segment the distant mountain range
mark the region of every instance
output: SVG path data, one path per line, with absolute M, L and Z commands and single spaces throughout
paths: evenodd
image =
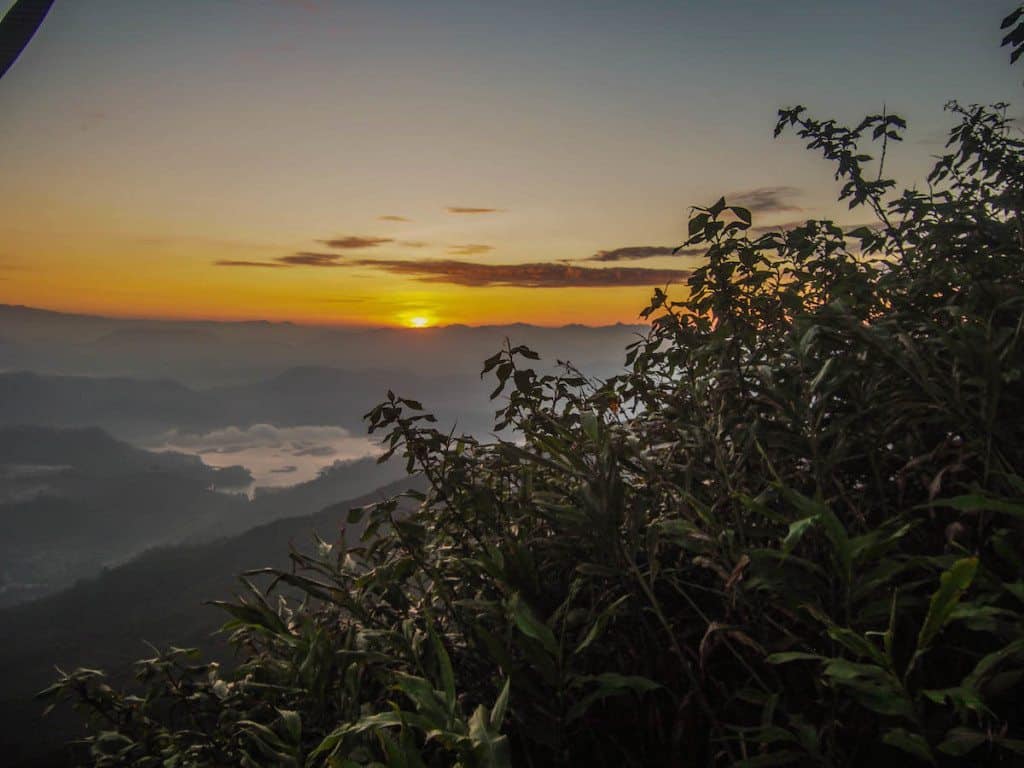
M 398 462 L 381 465 L 370 459 L 336 465 L 311 482 L 249 497 L 217 490 L 247 485 L 251 477 L 242 467 L 216 470 L 190 455 L 144 451 L 117 440 L 98 428 L 56 430 L 40 427 L 9 427 L 0 429 L 0 606 L 11 605 L 65 588 L 81 577 L 95 576 L 101 568 L 123 562 L 149 548 L 188 540 L 201 541 L 236 533 L 278 518 L 306 515 L 340 499 L 366 492 L 405 474 Z
M 571 361 L 589 373 L 603 374 L 621 367 L 625 346 L 646 329 L 641 325 L 539 327 L 525 324 L 472 327 L 460 325 L 413 330 L 396 328 L 351 328 L 297 325 L 289 323 L 140 320 L 66 314 L 20 306 L 0 305 L 0 371 L 31 370 L 41 373 L 166 378 L 201 387 L 240 383 L 271 378 L 290 368 L 307 366 L 343 369 L 347 371 L 390 371 L 428 376 L 477 375 L 483 360 L 499 349 L 505 339 L 534 348 L 552 366 L 558 359 Z
M 245 427 L 262 423 L 279 426 L 330 425 L 343 427 L 359 435 L 367 431 L 362 416 L 392 389 L 403 395 L 420 399 L 446 423 L 458 421 L 463 431 L 485 431 L 491 427 L 493 408 L 487 398 L 488 387 L 473 375 L 428 377 L 395 371 L 347 371 L 330 368 L 292 368 L 274 377 L 243 384 L 197 389 L 166 379 L 46 375 L 30 372 L 0 373 L 0 425 L 99 426 L 129 440 L 149 438 L 169 430 L 202 432 L 229 426 Z

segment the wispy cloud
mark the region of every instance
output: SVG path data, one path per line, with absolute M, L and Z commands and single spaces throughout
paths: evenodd
M 469 256 L 480 255 L 491 252 L 494 248 L 492 246 L 484 244 L 456 244 L 448 247 L 448 253 L 457 256 Z
M 217 266 L 228 267 L 246 267 L 269 268 L 282 268 L 290 266 L 290 264 L 281 263 L 277 261 L 262 261 L 240 260 L 218 260 L 213 263 Z
M 454 260 L 399 260 L 361 259 L 346 263 L 354 267 L 371 268 L 416 279 L 422 282 L 450 284 L 473 287 L 512 287 L 545 288 L 630 286 L 648 286 L 683 280 L 691 275 L 688 270 L 634 268 L 592 268 L 549 262 L 518 264 L 494 265 Z
M 749 232 L 754 235 L 762 235 L 771 232 L 782 232 L 784 233 L 807 224 L 807 219 L 799 219 L 776 224 L 760 225 L 751 227 Z M 854 223 L 850 224 L 837 222 L 835 223 L 845 232 L 865 227 L 872 229 L 879 229 L 883 226 L 877 222 L 861 223 L 860 224 Z
M 673 248 L 666 246 L 629 246 L 608 250 L 601 250 L 583 260 L 594 262 L 607 262 L 632 261 L 672 255 Z
M 795 220 L 774 224 L 755 225 L 749 228 L 748 232 L 753 235 L 760 235 L 772 232 L 784 232 L 804 225 L 807 220 Z
M 326 267 L 335 267 L 344 265 L 339 260 L 344 257 L 342 254 L 338 254 L 315 252 L 299 252 L 294 254 L 278 258 L 275 261 L 285 266 L 303 266 Z
M 449 214 L 490 214 L 503 212 L 503 209 L 484 207 L 449 206 L 446 209 Z
M 377 217 L 379 221 L 390 222 L 403 223 L 407 223 L 411 222 L 411 219 L 398 215 L 384 215 Z
M 371 248 L 394 242 L 394 238 L 366 236 L 343 236 L 341 237 L 319 240 L 319 242 L 331 248 L 344 249 L 362 249 Z
M 792 198 L 797 196 L 803 191 L 799 188 L 790 186 L 769 186 L 741 192 L 735 192 L 726 196 L 726 200 L 730 204 L 744 207 L 753 212 L 766 212 L 799 211 L 803 209 L 792 202 Z

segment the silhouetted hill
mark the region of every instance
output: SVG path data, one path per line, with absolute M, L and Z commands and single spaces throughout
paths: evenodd
M 338 540 L 348 508 L 363 505 L 420 484 L 414 478 L 406 478 L 376 491 L 339 504 L 340 495 L 330 499 L 331 507 L 310 515 L 280 520 L 249 530 L 243 534 L 200 545 L 168 547 L 149 551 L 132 561 L 48 598 L 0 611 L 0 679 L 5 680 L 0 700 L 0 751 L 8 765 L 66 765 L 59 745 L 72 735 L 72 719 L 60 710 L 45 720 L 40 718 L 41 706 L 31 697 L 54 679 L 54 667 L 96 666 L 105 668 L 116 678 L 127 679 L 132 661 L 153 654 L 144 642 L 224 650 L 222 642 L 211 643 L 211 636 L 226 618 L 220 610 L 204 605 L 205 601 L 232 596 L 242 571 L 267 566 L 287 566 L 289 542 L 302 549 L 312 544 L 314 531 L 327 541 Z M 282 490 L 279 500 L 300 503 L 303 498 Z M 361 526 L 347 526 L 346 535 L 353 542 L 361 531 Z M 310 488 L 305 488 L 305 503 L 313 503 Z M 48 760 L 40 757 L 53 752 Z

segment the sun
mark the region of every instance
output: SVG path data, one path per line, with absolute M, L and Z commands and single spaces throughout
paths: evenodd
M 408 323 L 409 327 L 414 328 L 428 328 L 431 324 L 431 319 L 425 316 L 414 316 L 409 318 Z

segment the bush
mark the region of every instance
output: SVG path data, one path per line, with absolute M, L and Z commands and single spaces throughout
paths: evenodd
M 367 417 L 426 482 L 426 490 L 350 514 L 368 523 L 360 547 L 318 542 L 315 556 L 293 552 L 294 569 L 224 606 L 240 663 L 231 672 L 197 661 L 181 648 L 140 663 L 141 697 L 114 692 L 90 669 L 65 675 L 48 693 L 76 699 L 98 726 L 88 743 L 94 765 L 394 766 L 735 765 L 962 764 L 1020 764 L 1024 738 L 1018 693 L 1024 672 L 1024 145 L 1012 133 L 1004 108 L 948 106 L 957 121 L 924 191 L 896 189 L 883 175 L 885 149 L 906 127 L 896 115 L 873 115 L 852 128 L 810 118 L 802 107 L 780 111 L 776 134 L 792 130 L 835 166 L 843 201 L 874 214 L 877 224 L 847 232 L 829 220 L 757 235 L 749 211 L 720 201 L 692 212 L 686 246 L 706 246 L 706 263 L 691 275 L 687 297 L 677 301 L 658 289 L 646 311 L 652 330 L 629 349 L 625 374 L 593 382 L 567 366 L 561 375 L 540 375 L 527 366 L 534 352 L 509 345 L 484 364 L 508 398 L 496 421 L 515 430 L 516 440 L 484 443 L 438 431 L 419 403 L 391 395 Z M 878 142 L 882 158 L 871 175 L 864 143 Z M 1009 42 L 1019 46 L 1019 12 L 1007 20 Z

